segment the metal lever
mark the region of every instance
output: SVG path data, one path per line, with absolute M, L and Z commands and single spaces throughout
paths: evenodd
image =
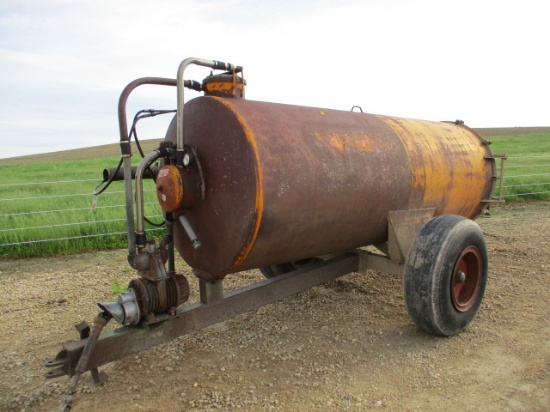
M 194 231 L 185 215 L 181 214 L 178 218 L 184 229 L 191 241 L 194 249 L 196 250 L 202 246 L 202 244 L 198 239 L 196 234 Z

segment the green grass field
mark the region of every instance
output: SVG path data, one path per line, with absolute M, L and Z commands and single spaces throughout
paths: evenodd
M 0 258 L 17 258 L 66 254 L 82 251 L 126 247 L 126 224 L 124 206 L 123 182 L 114 182 L 108 190 L 97 198 L 90 194 L 102 177 L 102 170 L 106 167 L 115 167 L 118 162 L 118 144 L 91 148 L 0 160 L 0 173 L 3 178 L 0 184 Z M 550 199 L 550 193 L 540 194 L 535 192 L 550 191 L 550 128 L 515 128 L 511 129 L 482 129 L 478 132 L 494 143 L 490 146 L 494 154 L 507 154 L 510 159 L 506 161 L 505 200 Z M 145 213 L 155 222 L 162 221 L 161 212 L 156 199 L 153 182 L 146 180 Z M 147 154 L 158 145 L 158 140 L 143 141 L 144 150 Z M 139 155 L 134 155 L 134 163 L 139 162 Z M 524 196 L 525 193 L 536 193 Z
M 123 182 L 114 182 L 104 193 L 97 197 L 92 195 L 93 188 L 102 180 L 102 170 L 107 167 L 114 167 L 118 164 L 117 147 L 109 145 L 99 149 L 70 151 L 51 154 L 0 160 L 0 172 L 3 177 L 0 187 L 0 258 L 16 258 L 65 254 L 83 251 L 123 247 L 127 245 L 126 235 L 125 202 Z M 157 202 L 153 182 L 147 179 L 144 183 L 145 192 L 145 214 L 154 222 L 162 222 L 161 210 Z M 144 150 L 149 151 L 159 143 L 149 141 Z M 133 157 L 133 163 L 137 164 L 140 160 L 138 155 Z M 95 158 L 89 158 L 90 152 L 95 153 Z
M 494 154 L 505 154 L 509 157 L 505 162 L 504 196 L 506 201 L 529 200 L 539 200 L 550 199 L 550 193 L 540 193 L 550 191 L 550 132 L 539 132 L 530 134 L 491 136 L 486 136 L 487 139 L 492 141 L 491 149 Z

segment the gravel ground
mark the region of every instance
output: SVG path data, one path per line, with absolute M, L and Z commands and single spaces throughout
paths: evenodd
M 550 202 L 510 204 L 493 208 L 492 217 L 478 219 L 487 238 L 490 260 L 490 277 L 485 299 L 479 314 L 467 330 L 453 338 L 437 338 L 419 331 L 410 321 L 403 305 L 401 278 L 370 271 L 365 275 L 351 274 L 327 284 L 105 366 L 110 381 L 102 387 L 91 388 L 89 373 L 82 379 L 73 410 L 211 411 L 354 411 L 377 410 L 400 411 L 418 410 L 483 411 L 550 411 L 550 320 L 548 303 L 550 280 Z M 61 342 L 76 338 L 75 324 L 84 319 L 90 321 L 98 312 L 95 302 L 114 299 L 110 285 L 113 280 L 129 281 L 133 276 L 125 261 L 125 250 L 53 258 L 0 262 L 1 293 L 0 376 L 0 411 L 57 411 L 61 393 L 67 389 L 70 379 L 45 380 L 43 363 L 60 351 Z M 242 286 L 262 278 L 257 270 L 228 276 L 228 287 Z

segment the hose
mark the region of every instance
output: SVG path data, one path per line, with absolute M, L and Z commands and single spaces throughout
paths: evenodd
M 134 117 L 131 128 L 129 133 L 128 140 L 131 141 L 133 135 L 133 137 L 139 152 L 142 158 L 145 156 L 140 144 L 137 133 L 137 122 L 143 118 L 156 117 L 154 116 L 170 113 L 175 113 L 177 110 L 164 110 L 148 109 L 138 111 Z M 94 187 L 92 194 L 97 196 L 105 191 L 120 173 L 123 161 L 123 158 L 121 158 L 113 174 L 112 172 L 109 179 L 104 173 L 104 179 Z M 154 176 L 154 172 L 147 167 L 148 171 Z

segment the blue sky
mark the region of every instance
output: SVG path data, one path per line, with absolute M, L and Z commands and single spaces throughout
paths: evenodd
M 420 0 L 347 0 L 333 1 L 171 0 L 147 1 L 1 0 L 0 12 L 0 158 L 55 151 L 118 142 L 117 103 L 120 92 L 130 80 L 145 76 L 175 77 L 180 60 L 191 56 L 232 62 L 245 67 L 248 99 L 349 110 L 355 104 L 372 113 L 432 120 L 463 120 L 472 127 L 550 126 L 550 64 L 547 23 L 550 7 L 543 1 L 472 0 L 454 1 Z M 174 109 L 176 103 L 174 89 L 147 87 L 138 91 L 129 101 L 129 113 L 144 108 Z M 140 129 L 142 138 L 163 137 L 166 123 L 157 119 Z M 200 80 L 209 72 L 202 69 L 189 71 L 189 78 Z

